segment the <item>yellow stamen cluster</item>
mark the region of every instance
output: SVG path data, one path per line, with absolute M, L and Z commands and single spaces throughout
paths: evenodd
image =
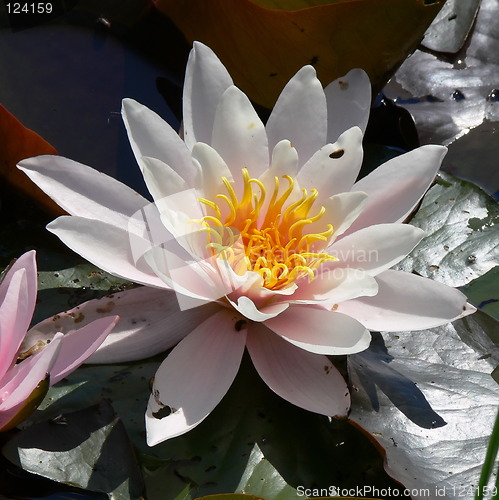
M 208 237 L 208 247 L 212 249 L 212 254 L 227 260 L 236 273 L 241 275 L 248 271 L 258 272 L 263 278 L 265 288 L 277 290 L 284 288 L 298 279 L 307 276 L 311 281 L 315 276 L 315 271 L 323 262 L 337 260 L 326 253 L 313 251 L 313 247 L 320 246 L 320 242 L 325 243 L 333 233 L 333 227 L 329 224 L 323 233 L 305 233 L 307 226 L 318 220 L 324 215 L 325 210 L 322 206 L 316 215 L 310 217 L 309 213 L 319 193 L 314 189 L 310 190 L 310 195 L 304 188 L 300 199 L 285 206 L 295 186 L 295 180 L 288 175 L 282 176 L 289 184 L 279 197 L 279 178 L 274 177 L 274 189 L 267 206 L 265 206 L 266 188 L 260 180 L 250 177 L 247 169 L 242 169 L 243 185 L 243 191 L 240 201 L 226 177 L 221 178 L 228 194 L 217 194 L 217 199 L 224 201 L 228 207 L 228 214 L 222 218 L 222 211 L 218 203 L 202 198 L 198 200 L 211 209 L 214 215 L 205 215 L 200 221 Z M 258 196 L 253 191 L 253 186 L 257 186 L 260 192 Z

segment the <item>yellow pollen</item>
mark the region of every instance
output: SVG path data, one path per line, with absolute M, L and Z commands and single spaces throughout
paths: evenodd
M 212 201 L 202 198 L 198 200 L 211 210 L 214 214 L 205 216 L 199 221 L 208 239 L 207 248 L 211 249 L 213 255 L 228 261 L 234 271 L 241 276 L 248 271 L 258 272 L 262 276 L 265 288 L 276 290 L 285 288 L 297 280 L 307 276 L 310 282 L 315 278 L 315 271 L 323 262 L 338 260 L 327 253 L 318 251 L 317 248 L 323 248 L 334 232 L 332 225 L 327 224 L 322 233 L 306 233 L 309 225 L 321 219 L 325 212 L 325 208 L 321 207 L 314 216 L 310 213 L 319 191 L 302 189 L 301 198 L 285 207 L 295 187 L 295 180 L 286 174 L 282 178 L 289 184 L 279 198 L 280 178 L 274 177 L 274 188 L 264 212 L 264 207 L 267 196 L 266 188 L 260 180 L 250 177 L 248 170 L 242 168 L 243 188 L 240 200 L 229 181 L 223 176 L 222 181 L 228 193 L 216 195 L 217 201 Z M 254 185 L 258 188 L 260 194 L 253 192 Z M 219 203 L 226 205 L 225 210 Z

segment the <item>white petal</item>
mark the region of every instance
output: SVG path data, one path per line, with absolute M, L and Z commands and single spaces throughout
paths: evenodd
M 180 175 L 168 165 L 158 159 L 149 157 L 143 157 L 142 160 L 144 180 L 145 180 L 147 187 L 154 200 L 158 200 L 171 195 L 188 189 L 188 185 Z
M 352 354 L 366 349 L 370 345 L 371 336 L 361 323 L 346 315 L 331 311 L 303 306 L 291 306 L 277 317 L 267 320 L 265 325 L 284 339 L 293 344 L 312 353 L 336 355 Z
M 177 252 L 162 248 L 156 247 L 146 254 L 146 261 L 159 277 L 178 294 L 177 298 L 181 310 L 192 309 L 206 303 L 219 300 L 232 290 L 226 288 L 218 272 L 209 260 L 186 260 Z
M 209 145 L 202 143 L 197 143 L 193 146 L 192 153 L 192 157 L 199 162 L 201 175 L 201 187 L 204 197 L 211 201 L 216 201 L 216 195 L 221 194 L 227 194 L 227 190 L 221 178 L 225 177 L 229 182 L 233 182 L 232 174 L 227 165 L 220 155 Z M 225 204 L 218 204 L 225 209 Z
M 356 183 L 352 189 L 366 192 L 369 196 L 367 204 L 363 212 L 347 232 L 353 232 L 369 225 L 392 222 L 401 222 L 408 216 L 432 183 L 447 150 L 444 146 L 426 145 L 390 160 Z
M 314 354 L 303 350 L 285 341 L 261 324 L 251 324 L 248 334 L 247 343 L 248 350 L 257 371 L 268 386 L 278 395 L 295 405 L 310 411 L 328 416 L 341 417 L 346 416 L 350 407 L 350 398 L 348 389 L 344 379 L 326 356 Z
M 412 274 L 399 271 L 388 270 L 376 277 L 380 289 L 376 296 L 357 299 L 340 304 L 338 310 L 355 318 L 371 330 L 382 331 L 404 331 L 421 330 L 436 327 L 472 313 L 476 309 L 466 303 L 466 296 L 456 289 L 447 286 L 441 283 Z
M 334 81 L 325 87 L 324 92 L 326 96 L 327 104 L 328 129 L 327 138 L 327 142 L 334 142 L 346 130 L 354 126 L 358 126 L 364 134 L 368 122 L 371 100 L 371 87 L 368 75 L 361 69 L 353 69 L 344 76 Z
M 267 138 L 264 126 L 247 97 L 237 87 L 231 86 L 223 94 L 216 112 L 211 145 L 221 156 L 229 167 L 236 182 L 239 186 L 241 177 L 241 168 L 248 168 L 251 177 L 257 177 L 268 167 L 269 161 Z
M 183 434 L 203 421 L 221 400 L 231 385 L 238 370 L 244 350 L 246 338 L 246 330 L 241 323 L 241 318 L 225 309 L 209 318 L 188 335 L 169 355 L 157 371 L 154 379 L 153 392 L 150 398 L 146 414 L 147 441 L 149 445 L 153 446 L 167 439 Z M 166 417 L 161 414 L 171 412 Z
M 333 196 L 328 199 L 323 200 L 319 203 L 326 209 L 323 217 L 309 225 L 305 226 L 307 234 L 320 233 L 327 229 L 327 224 L 331 224 L 334 228 L 334 232 L 330 242 L 331 242 L 346 231 L 360 214 L 363 210 L 367 201 L 367 194 L 362 192 L 345 192 Z
M 339 261 L 322 264 L 324 268 L 351 267 L 363 270 L 374 276 L 391 267 L 408 255 L 424 236 L 424 231 L 408 224 L 381 224 L 364 228 L 338 240 L 328 248 L 328 254 L 338 258 Z
M 61 341 L 61 348 L 55 363 L 50 371 L 50 381 L 51 385 L 56 383 L 75 370 L 93 354 L 116 324 L 119 318 L 116 316 L 108 316 L 94 321 L 64 336 Z
M 122 105 L 122 113 L 129 140 L 139 166 L 144 169 L 143 157 L 155 158 L 169 165 L 184 179 L 193 187 L 196 177 L 196 171 L 190 157 L 190 151 L 174 129 L 157 114 L 145 106 L 132 99 L 124 99 Z
M 40 340 L 44 342 L 58 332 L 68 333 L 91 322 L 110 315 L 118 315 L 120 320 L 98 349 L 87 361 L 93 363 L 112 363 L 132 361 L 149 357 L 165 351 L 175 345 L 188 333 L 199 324 L 213 314 L 220 307 L 215 304 L 196 308 L 186 313 L 180 312 L 174 292 L 146 287 L 140 287 L 86 302 L 64 313 L 60 313 L 37 324 L 27 334 L 23 349 L 26 350 Z
M 282 303 L 274 304 L 258 309 L 252 300 L 245 296 L 240 296 L 235 303 L 235 301 L 228 299 L 231 305 L 240 313 L 252 321 L 259 322 L 266 321 L 279 315 L 289 307 L 289 303 Z
M 322 272 L 319 267 L 318 274 L 314 280 L 309 283 L 306 277 L 303 283 L 300 283 L 298 289 L 291 298 L 290 303 L 313 303 L 319 301 L 326 301 L 331 305 L 362 296 L 372 296 L 376 294 L 378 290 L 378 286 L 376 280 L 367 273 L 358 269 L 345 268 L 327 269 Z
M 17 164 L 21 170 L 50 197 L 67 212 L 73 215 L 100 220 L 120 227 L 127 228 L 131 216 L 150 202 L 129 187 L 113 178 L 87 166 L 62 157 L 46 155 L 24 160 Z
M 233 82 L 228 72 L 212 50 L 200 42 L 194 42 L 188 61 L 186 70 L 183 94 L 183 126 L 184 140 L 191 150 L 196 142 L 211 143 L 212 133 L 216 110 L 222 95 Z
M 297 177 L 301 187 L 309 189 L 316 188 L 318 192 L 317 203 L 321 203 L 321 200 L 336 194 L 349 191 L 356 179 L 362 163 L 363 154 L 362 143 L 362 133 L 358 127 L 353 127 L 342 134 L 334 144 L 328 144 L 317 151 L 300 170 Z M 362 192 L 360 188 L 354 190 Z
M 321 147 L 326 143 L 327 119 L 326 100 L 322 86 L 316 75 L 315 69 L 311 66 L 305 66 L 299 70 L 295 76 L 285 86 L 276 103 L 268 120 L 266 127 L 269 140 L 269 147 L 273 148 L 278 142 L 284 139 L 289 140 L 298 152 L 301 166 Z
M 166 288 L 164 282 L 154 274 L 150 268 L 142 261 L 135 262 L 132 253 L 129 233 L 123 229 L 101 221 L 72 216 L 64 216 L 57 219 L 48 225 L 47 229 L 58 236 L 67 246 L 90 262 L 113 275 L 141 284 L 145 284 L 162 288 Z

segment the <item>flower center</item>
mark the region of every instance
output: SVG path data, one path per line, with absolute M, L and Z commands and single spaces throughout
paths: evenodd
M 228 261 L 237 274 L 242 275 L 247 271 L 256 271 L 262 276 L 265 288 L 277 290 L 285 288 L 300 278 L 307 276 L 310 281 L 315 278 L 315 271 L 323 262 L 338 260 L 327 253 L 317 251 L 318 246 L 323 248 L 334 231 L 332 225 L 328 224 L 325 231 L 320 233 L 307 233 L 307 228 L 322 217 L 325 212 L 324 206 L 314 215 L 309 214 L 318 195 L 317 189 L 311 189 L 309 194 L 304 188 L 300 200 L 291 202 L 290 197 L 295 185 L 295 180 L 287 175 L 282 177 L 289 185 L 279 197 L 280 181 L 278 177 L 274 177 L 274 188 L 270 199 L 266 202 L 267 193 L 264 184 L 259 180 L 249 176 L 248 169 L 242 169 L 243 185 L 242 195 L 239 200 L 229 181 L 225 177 L 221 178 L 228 194 L 219 194 L 215 197 L 221 201 L 215 202 L 202 198 L 198 200 L 213 211 L 213 215 L 206 215 L 200 221 L 208 238 L 207 247 L 212 248 L 212 254 Z M 222 217 L 221 202 L 227 205 L 226 215 Z M 255 185 L 260 193 L 253 192 Z

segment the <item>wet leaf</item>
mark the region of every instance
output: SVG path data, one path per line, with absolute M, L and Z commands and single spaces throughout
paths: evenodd
M 37 201 L 42 207 L 51 213 L 56 214 L 60 214 L 64 213 L 62 210 L 21 172 L 15 166 L 20 160 L 34 156 L 45 154 L 57 154 L 57 151 L 47 142 L 41 137 L 33 131 L 27 128 L 18 120 L 4 107 L 0 104 L 0 176 L 6 183 Z
M 447 174 L 441 173 L 436 185 L 432 187 L 424 197 L 420 208 L 411 221 L 412 225 L 422 228 L 427 234 L 410 255 L 397 265 L 398 269 L 419 274 L 445 283 L 451 286 L 462 286 L 484 274 L 498 264 L 499 256 L 497 245 L 499 230 L 497 223 L 499 215 L 499 208 L 496 202 L 473 184 L 459 180 Z
M 352 68 L 360 67 L 367 71 L 375 88 L 379 90 L 408 55 L 414 50 L 444 2 L 437 1 L 429 3 L 422 0 L 339 0 L 332 2 L 314 1 L 298 1 L 284 2 L 240 0 L 236 2 L 195 0 L 157 0 L 156 7 L 175 22 L 190 43 L 197 39 L 210 46 L 221 59 L 237 85 L 257 103 L 271 108 L 285 84 L 298 69 L 307 64 L 313 64 L 323 85 L 345 74 Z
M 382 459 L 367 439 L 346 422 L 335 421 L 329 422 L 327 418 L 301 410 L 279 398 L 263 383 L 254 370 L 250 360 L 246 357 L 233 385 L 223 400 L 207 419 L 187 434 L 150 448 L 145 443 L 144 414 L 150 391 L 150 380 L 163 358 L 159 356 L 139 363 L 82 367 L 68 377 L 66 381 L 51 388 L 46 400 L 30 421 L 37 422 L 49 419 L 63 412 L 95 404 L 102 397 L 110 399 L 138 450 L 143 468 L 148 500 L 164 500 L 164 492 L 168 490 L 169 498 L 189 500 L 205 495 L 232 492 L 250 494 L 272 499 L 287 500 L 302 498 L 298 493 L 297 486 L 327 488 L 332 485 L 352 488 L 362 484 L 396 488 L 397 484 L 390 480 L 382 471 Z
M 254 495 L 238 494 L 229 493 L 227 494 L 210 495 L 197 498 L 196 500 L 265 500 L 264 498 L 255 496 Z
M 142 479 L 133 451 L 122 424 L 115 416 L 111 405 L 103 401 L 97 406 L 71 413 L 67 413 L 29 427 L 12 438 L 3 448 L 3 453 L 10 461 L 28 471 L 65 484 L 108 494 L 110 500 L 132 500 L 141 498 L 142 490 Z
M 422 143 L 434 143 L 448 145 L 482 123 L 486 119 L 496 123 L 499 119 L 498 89 L 499 61 L 497 50 L 499 42 L 499 19 L 496 0 L 482 0 L 473 28 L 464 47 L 451 58 L 447 58 L 425 51 L 418 50 L 405 61 L 396 73 L 394 80 L 400 84 L 407 94 L 402 93 L 399 88 L 389 86 L 387 93 L 390 98 L 397 98 L 397 102 L 407 108 L 415 118 Z M 471 4 L 474 2 L 466 1 L 458 4 Z
M 378 361 L 413 381 L 428 401 L 432 408 L 447 424 L 436 428 L 425 428 L 412 421 L 392 403 L 382 388 L 364 383 L 362 362 L 356 355 L 349 357 L 349 366 L 352 382 L 357 389 L 352 393 L 353 403 L 350 419 L 369 433 L 384 450 L 386 454 L 385 468 L 390 475 L 414 492 L 415 497 L 434 498 L 438 497 L 472 499 L 478 482 L 488 442 L 496 415 L 499 398 L 498 385 L 489 374 L 499 361 L 499 349 L 490 339 L 484 327 L 497 329 L 497 324 L 483 323 L 483 312 L 444 326 L 420 332 L 406 332 L 384 333 L 383 339 L 389 359 L 380 357 Z
M 434 51 L 454 53 L 461 49 L 471 29 L 480 4 L 480 0 L 469 0 L 465 2 L 458 0 L 447 0 L 447 1 L 425 34 L 422 44 L 425 47 Z
M 499 283 L 499 267 L 497 266 L 484 275 L 465 286 L 461 289 L 466 295 L 471 303 L 494 318 L 499 321 L 499 292 L 497 284 Z M 498 344 L 499 342 L 499 332 L 498 334 Z

